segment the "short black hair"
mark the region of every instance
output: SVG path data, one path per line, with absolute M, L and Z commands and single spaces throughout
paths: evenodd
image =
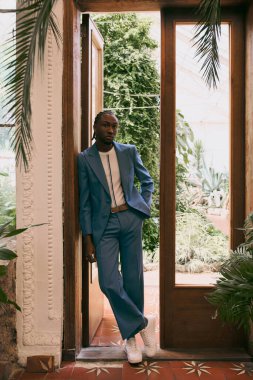
M 106 111 L 102 111 L 97 114 L 94 121 L 94 125 L 93 126 L 98 123 L 101 119 L 103 115 L 108 114 L 116 117 L 115 113 L 113 111 L 109 110 L 104 110 Z
M 96 116 L 94 120 L 93 127 L 93 129 L 95 125 L 101 120 L 102 116 L 108 114 L 113 116 L 117 118 L 117 117 L 113 111 L 109 110 L 105 110 L 100 112 L 96 115 Z M 95 135 L 95 131 L 94 131 L 92 139 L 95 139 L 96 137 Z

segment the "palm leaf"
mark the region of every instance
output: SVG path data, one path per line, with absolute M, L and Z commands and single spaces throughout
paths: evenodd
M 220 271 L 221 272 L 221 276 L 217 282 L 215 290 L 211 293 L 208 294 L 207 298 L 210 303 L 217 307 L 218 314 L 223 321 L 231 323 L 240 328 L 241 327 L 248 331 L 250 326 L 250 322 L 253 321 L 253 259 L 247 255 L 243 256 L 242 254 L 238 255 L 234 252 L 230 259 L 223 264 Z
M 219 58 L 218 43 L 221 34 L 221 30 L 220 7 L 220 0 L 201 0 L 197 13 L 199 21 L 198 21 L 193 39 L 194 43 L 193 46 L 197 46 L 197 49 L 195 55 L 198 59 L 199 62 L 203 62 L 201 68 L 202 76 L 206 83 L 208 84 L 209 88 L 216 88 L 219 77 L 218 70 L 220 66 Z
M 250 214 L 249 214 L 245 221 L 244 226 L 245 244 L 245 245 L 247 248 L 247 249 L 251 254 L 253 257 L 253 213 L 252 213 Z
M 37 52 L 41 65 L 43 62 L 44 52 L 48 30 L 51 29 L 58 46 L 62 38 L 56 22 L 56 18 L 52 10 L 57 0 L 22 0 L 20 9 L 12 11 L 19 13 L 18 14 L 14 36 L 7 41 L 5 50 L 3 66 L 7 73 L 4 83 L 6 91 L 6 99 L 4 105 L 6 112 L 5 116 L 7 119 L 6 123 L 13 123 L 17 126 L 11 140 L 11 145 L 16 154 L 16 164 L 24 165 L 26 171 L 29 166 L 29 161 L 32 151 L 32 142 L 33 140 L 31 128 L 31 103 L 30 99 L 31 91 L 31 84 L 34 71 L 34 66 Z M 1 13 L 5 10 L 0 10 Z

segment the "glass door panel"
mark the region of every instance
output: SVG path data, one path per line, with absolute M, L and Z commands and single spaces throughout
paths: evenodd
M 201 77 L 200 70 L 201 65 L 194 56 L 196 50 L 193 46 L 194 25 L 187 23 L 176 23 L 176 34 L 176 259 L 176 285 L 210 285 L 216 282 L 220 266 L 229 257 L 230 217 L 229 204 L 230 160 L 230 79 L 229 23 L 222 24 L 219 46 L 220 62 L 220 81 L 217 89 L 209 89 Z

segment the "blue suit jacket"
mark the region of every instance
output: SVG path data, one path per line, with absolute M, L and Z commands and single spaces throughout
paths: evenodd
M 96 144 L 80 153 L 78 157 L 79 190 L 80 222 L 83 235 L 92 234 L 94 243 L 96 246 L 102 236 L 110 215 L 111 209 L 111 198 L 105 174 Z M 149 173 L 143 164 L 135 146 L 127 144 L 122 144 L 113 142 L 117 156 L 119 167 L 122 185 L 126 202 L 131 207 L 142 213 L 144 218 L 150 217 L 150 210 L 152 195 L 154 188 L 152 179 Z M 134 178 L 135 174 L 139 180 L 141 187 L 140 193 L 134 185 Z

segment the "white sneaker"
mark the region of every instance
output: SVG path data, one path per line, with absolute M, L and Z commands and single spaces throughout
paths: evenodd
M 155 331 L 155 325 L 156 319 L 155 321 L 155 316 L 149 316 L 148 318 L 147 316 L 148 322 L 146 328 L 140 331 L 140 334 L 143 340 L 145 347 L 145 352 L 148 357 L 150 357 L 154 356 L 157 350 L 156 340 Z
M 137 346 L 135 337 L 134 337 L 127 339 L 125 343 L 124 349 L 127 355 L 128 361 L 129 363 L 133 364 L 140 363 L 142 360 L 142 354 L 141 349 Z

